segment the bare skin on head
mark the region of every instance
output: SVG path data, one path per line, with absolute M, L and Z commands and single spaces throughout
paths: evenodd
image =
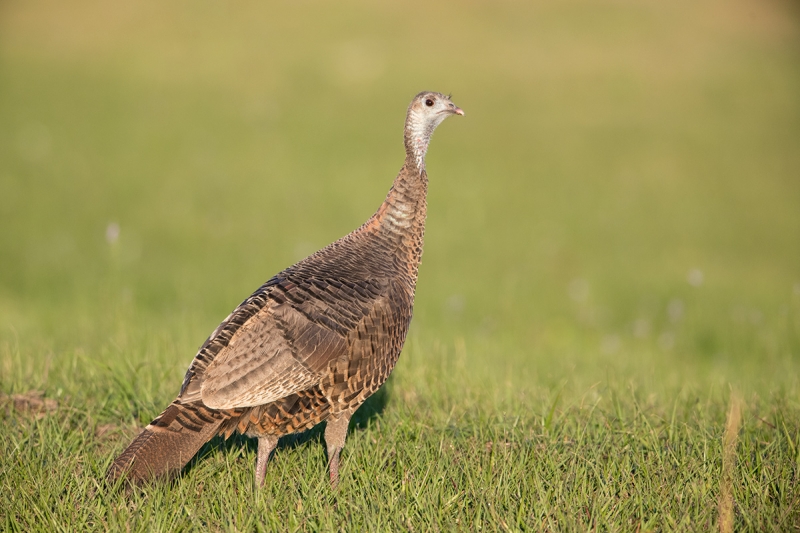
M 281 436 L 305 430 L 327 420 L 325 435 L 331 485 L 336 488 L 339 478 L 339 461 L 351 417 L 358 407 L 385 382 L 397 362 L 410 323 L 424 236 L 427 183 L 425 158 L 433 131 L 448 116 L 465 114 L 442 93 L 424 92 L 415 96 L 408 109 L 404 132 L 406 160 L 379 210 L 361 227 L 268 280 L 229 315 L 204 343 L 189 367 L 178 397 L 146 428 L 112 464 L 106 476 L 111 482 L 122 477 L 138 485 L 154 478 L 175 475 L 211 437 L 220 434 L 227 438 L 235 431 L 259 439 L 255 478 L 257 486 L 263 486 L 268 461 Z

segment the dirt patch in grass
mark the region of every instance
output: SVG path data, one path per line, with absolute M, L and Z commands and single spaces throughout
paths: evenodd
M 59 405 L 56 400 L 44 397 L 43 391 L 32 390 L 22 394 L 10 395 L 0 394 L 0 408 L 4 408 L 7 412 L 12 411 L 23 416 L 27 416 L 36 419 L 41 419 L 57 410 Z

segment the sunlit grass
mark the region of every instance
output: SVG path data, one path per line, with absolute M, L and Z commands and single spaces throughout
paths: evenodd
M 541 530 L 709 530 L 719 528 L 721 503 L 731 498 L 733 530 L 789 530 L 800 527 L 800 245 L 800 31 L 797 14 L 789 3 L 642 3 L 325 5 L 131 4 L 7 2 L 0 7 L 0 441 L 0 528 L 12 530 Z M 253 490 L 254 444 L 243 438 L 212 441 L 178 480 L 130 494 L 110 491 L 99 481 L 114 455 L 175 396 L 186 368 L 201 341 L 237 303 L 275 272 L 358 226 L 378 207 L 402 161 L 401 130 L 405 105 L 419 89 L 450 91 L 467 116 L 441 126 L 430 148 L 429 224 L 411 334 L 392 380 L 357 416 L 343 454 L 341 488 L 330 494 L 320 430 L 282 442 L 269 467 L 264 491 Z M 742 410 L 738 440 L 724 436 L 733 397 Z

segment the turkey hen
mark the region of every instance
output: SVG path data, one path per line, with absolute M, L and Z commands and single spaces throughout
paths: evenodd
M 215 434 L 227 438 L 235 431 L 259 439 L 254 480 L 259 487 L 264 484 L 266 464 L 281 436 L 308 429 L 327 420 L 325 433 L 331 485 L 337 487 L 339 460 L 351 416 L 365 400 L 385 382 L 396 363 L 409 328 L 422 249 L 426 211 L 427 177 L 424 158 L 434 129 L 448 116 L 465 114 L 447 96 L 434 92 L 423 92 L 414 97 L 408 109 L 404 133 L 406 160 L 381 207 L 362 227 L 272 277 L 241 304 L 209 336 L 190 365 L 177 398 L 139 434 L 110 467 L 106 476 L 112 483 L 121 478 L 136 484 L 176 474 Z

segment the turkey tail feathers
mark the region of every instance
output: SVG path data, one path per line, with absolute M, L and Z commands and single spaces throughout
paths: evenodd
M 176 400 L 140 433 L 119 457 L 111 465 L 106 475 L 107 480 L 112 484 L 122 477 L 132 484 L 140 485 L 158 478 L 169 478 L 177 473 L 187 464 L 203 445 L 218 433 L 220 426 L 225 419 L 222 413 L 208 409 L 202 403 L 182 404 Z

